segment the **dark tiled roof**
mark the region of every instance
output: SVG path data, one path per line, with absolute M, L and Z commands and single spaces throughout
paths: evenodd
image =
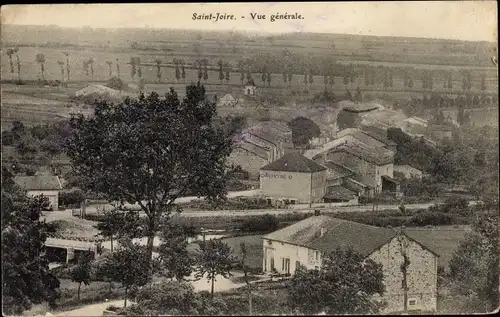
M 358 223 L 326 216 L 313 216 L 304 220 L 264 236 L 264 238 L 279 241 L 285 242 L 306 247 L 328 253 L 338 248 L 351 248 L 364 256 L 368 256 L 376 250 L 394 238 L 398 234 L 394 230 L 366 225 Z M 321 237 L 321 227 L 327 231 Z
M 237 144 L 236 148 L 240 148 L 257 155 L 258 156 L 262 158 L 267 159 L 268 157 L 268 151 L 265 149 L 253 143 L 245 141 L 242 141 L 238 144 Z
M 322 171 L 327 169 L 324 166 L 320 165 L 313 161 L 296 152 L 287 154 L 275 161 L 261 168 L 261 170 L 275 171 L 292 172 L 312 173 Z
M 393 183 L 400 183 L 397 180 L 387 175 L 382 175 L 381 178 Z
M 332 199 L 336 199 L 348 201 L 353 199 L 355 195 L 357 197 L 357 193 L 346 188 L 342 186 L 338 185 L 339 186 L 331 186 L 327 188 L 327 192 L 325 196 L 325 198 Z
M 323 165 L 328 168 L 329 172 L 329 178 L 332 179 L 336 179 L 338 178 L 351 176 L 355 174 L 355 172 L 344 166 L 330 161 L 328 161 Z
M 27 190 L 61 190 L 62 188 L 61 184 L 57 176 L 17 176 L 14 178 L 14 182 L 21 187 Z
M 247 133 L 253 135 L 266 141 L 276 145 L 280 142 L 282 138 L 277 132 L 272 130 L 268 128 L 257 126 L 253 126 L 255 127 L 251 127 L 244 130 L 243 133 Z
M 383 149 L 374 147 L 370 147 L 359 142 L 349 142 L 351 143 L 342 144 L 334 148 L 331 152 L 343 152 L 351 154 L 371 163 L 378 165 L 383 165 L 393 163 L 394 159 L 393 152 Z

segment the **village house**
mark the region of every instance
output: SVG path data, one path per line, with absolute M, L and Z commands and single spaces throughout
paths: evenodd
M 255 84 L 254 83 L 253 79 L 250 79 L 247 83 L 244 88 L 244 95 L 250 97 L 255 97 L 256 95 L 256 90 L 257 88 Z
M 14 177 L 14 181 L 17 185 L 26 190 L 28 195 L 32 197 L 42 195 L 48 198 L 52 210 L 58 210 L 58 203 L 59 193 L 62 189 L 62 185 L 58 176 L 46 176 L 41 175 L 37 176 L 18 176 Z
M 394 165 L 393 172 L 394 170 L 394 174 L 399 173 L 403 175 L 405 179 L 415 178 L 422 179 L 422 175 L 423 175 L 422 171 L 413 167 L 409 165 Z
M 451 140 L 453 135 L 453 129 L 451 126 L 447 125 L 433 125 L 428 128 L 428 132 L 427 133 L 431 138 L 436 140 L 440 142 Z
M 429 312 L 437 310 L 437 286 L 438 254 L 427 246 L 404 233 L 392 229 L 376 227 L 322 215 L 310 217 L 294 224 L 269 234 L 263 237 L 263 271 L 267 273 L 274 272 L 293 275 L 300 265 L 308 269 L 317 269 L 321 267 L 323 258 L 338 248 L 350 248 L 363 256 L 381 264 L 383 268 L 383 281 L 386 289 L 382 296 L 377 296 L 373 299 L 386 301 L 385 313 L 404 311 L 406 298 L 407 310 Z M 406 270 L 402 270 L 405 255 L 409 261 Z M 403 287 L 406 280 L 406 293 Z
M 407 132 L 414 134 L 423 134 L 426 132 L 428 125 L 428 121 L 424 119 L 414 116 L 404 120 L 403 126 L 401 127 L 402 131 Z
M 329 161 L 324 164 L 327 169 L 326 193 L 324 198 L 324 202 L 331 203 L 345 203 L 351 205 L 357 205 L 360 194 L 365 194 L 363 190 L 356 189 L 349 186 L 349 177 L 355 176 L 355 172 L 346 167 L 336 163 Z
M 285 154 L 285 143 L 287 135 L 278 130 L 278 128 L 271 128 L 264 125 L 256 125 L 243 130 L 240 135 L 236 136 L 234 140 L 235 146 L 228 159 L 229 164 L 235 166 L 240 166 L 244 171 L 248 172 L 250 179 L 255 180 L 259 178 L 261 167 L 278 159 Z
M 386 136 L 380 134 L 373 131 L 369 131 L 361 129 L 353 128 L 348 128 L 337 132 L 336 139 L 341 140 L 349 140 L 351 141 L 356 140 L 361 142 L 372 147 L 378 147 L 385 148 L 394 152 L 396 152 L 397 148 L 397 144 L 393 141 L 386 138 Z
M 260 187 L 262 195 L 267 199 L 269 204 L 280 206 L 280 205 L 322 202 L 325 195 L 327 170 L 324 166 L 318 164 L 306 158 L 299 153 L 295 152 L 284 155 L 279 159 L 261 168 L 260 173 Z
M 350 142 L 346 142 L 321 153 L 314 155 L 313 160 L 319 164 L 324 164 L 328 161 L 334 162 L 342 165 L 354 171 L 355 175 L 351 178 L 367 186 L 373 187 L 376 192 L 388 191 L 395 192 L 399 192 L 399 184 L 393 177 L 393 172 L 394 152 L 381 148 L 371 147 L 356 141 Z
M 238 100 L 234 98 L 231 94 L 226 94 L 226 95 L 219 99 L 218 104 L 216 104 L 220 107 L 234 107 L 238 102 Z

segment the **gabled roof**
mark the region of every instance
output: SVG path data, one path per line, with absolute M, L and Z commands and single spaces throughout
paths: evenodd
M 330 151 L 331 153 L 340 152 L 348 153 L 349 154 L 371 163 L 379 166 L 393 163 L 394 159 L 394 153 L 391 151 L 382 149 L 382 148 L 371 147 L 364 145 L 360 142 L 351 142 L 349 143 L 342 144 L 334 148 Z
M 372 226 L 322 215 L 320 216 L 312 216 L 294 224 L 264 236 L 263 238 L 276 241 L 302 246 L 326 253 L 333 251 L 339 248 L 343 249 L 350 248 L 364 256 L 368 256 L 389 242 L 398 235 L 397 230 Z M 435 255 L 439 257 L 439 254 L 422 242 L 414 235 L 409 235 L 404 232 L 402 233 L 407 237 Z M 321 236 L 322 227 L 325 233 Z
M 330 179 L 334 179 L 344 177 L 348 177 L 356 174 L 355 173 L 355 172 L 348 168 L 340 164 L 335 163 L 331 161 L 328 161 L 322 165 L 328 168 L 329 172 L 328 178 Z
M 14 182 L 21 187 L 27 190 L 61 190 L 62 186 L 58 176 L 45 176 L 39 175 L 41 176 L 18 176 L 14 177 Z
M 255 126 L 256 127 L 252 127 L 246 128 L 243 132 L 243 133 L 247 133 L 262 139 L 273 144 L 278 145 L 282 137 L 278 135 L 274 132 L 269 129 L 266 129 L 261 127 Z
M 341 138 L 349 135 L 370 146 L 380 146 L 380 142 L 384 145 L 395 145 L 396 143 L 384 137 L 367 131 L 363 131 L 359 129 L 353 128 L 348 128 L 343 130 L 342 130 L 337 133 L 337 138 Z
M 230 94 L 226 94 L 225 96 L 220 99 L 220 101 L 228 101 L 233 102 L 237 100 Z
M 252 153 L 262 158 L 267 159 L 268 159 L 268 150 L 259 146 L 256 144 L 250 142 L 244 141 L 240 141 L 236 146 L 236 148 L 240 148 L 247 151 Z
M 382 175 L 381 178 L 392 183 L 397 183 L 395 184 L 400 183 L 397 180 L 387 175 Z
M 313 173 L 325 170 L 327 169 L 324 166 L 320 165 L 313 161 L 296 152 L 287 154 L 275 161 L 261 168 L 261 170 L 274 171 L 292 172 L 307 173 Z
M 313 216 L 277 231 L 270 233 L 262 238 L 298 245 L 328 253 L 338 248 L 351 248 L 364 256 L 369 255 L 394 238 L 397 234 L 394 230 L 367 225 L 322 215 L 323 216 Z M 321 237 L 321 227 L 326 231 Z
M 356 195 L 357 197 L 357 193 L 348 189 L 347 188 L 340 185 L 336 185 L 338 186 L 332 186 L 328 187 L 325 195 L 324 198 L 333 199 L 343 200 L 347 201 L 352 200 Z

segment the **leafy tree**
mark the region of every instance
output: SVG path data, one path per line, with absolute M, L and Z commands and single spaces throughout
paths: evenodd
M 116 58 L 116 64 L 117 72 L 117 76 L 120 80 L 120 73 L 119 60 L 120 59 Z
M 288 73 L 288 82 L 291 87 L 292 80 L 293 78 L 293 74 L 292 73 Z
M 450 262 L 450 271 L 449 276 L 451 289 L 453 294 L 462 295 L 466 296 L 474 302 L 476 307 L 480 308 L 482 312 L 489 312 L 493 311 L 498 307 L 499 293 L 499 251 L 498 210 L 496 215 L 491 215 L 483 216 L 477 219 L 473 226 L 473 231 L 469 233 L 452 255 Z
M 321 132 L 319 126 L 311 120 L 307 118 L 299 116 L 291 120 L 288 124 L 292 131 L 292 141 L 295 146 L 307 145 L 311 139 L 315 137 L 319 137 Z
M 91 57 L 88 61 L 88 65 L 90 65 L 91 75 L 92 79 L 94 76 L 94 68 L 93 70 L 94 59 L 92 58 Z
M 16 55 L 17 68 L 18 74 L 18 81 L 21 82 L 21 74 L 20 76 L 21 69 L 21 65 L 19 56 L 18 52 L 19 50 L 16 46 L 14 49 L 14 52 Z M 68 79 L 69 81 L 69 78 Z
M 44 68 L 44 64 L 46 60 L 45 55 L 40 53 L 36 55 L 36 61 L 39 65 L 40 63 L 40 68 L 41 72 L 42 80 L 45 81 L 44 73 L 45 69 Z
M 186 282 L 173 281 L 166 280 L 161 281 L 147 286 L 139 290 L 135 300 L 136 304 L 129 307 L 130 315 L 138 316 L 157 315 L 177 315 L 186 316 L 199 314 L 198 307 L 199 305 L 197 295 L 194 290 L 193 286 Z
M 158 58 L 155 61 L 155 62 L 157 66 L 157 76 L 158 82 L 161 82 L 161 76 L 162 78 L 161 69 L 162 60 Z
M 384 290 L 382 265 L 364 257 L 351 249 L 345 250 L 337 249 L 326 256 L 321 268 L 317 270 L 306 270 L 299 268 L 297 272 L 287 283 L 287 290 L 290 305 L 300 313 L 307 314 L 318 314 L 323 312 L 328 315 L 337 314 L 360 314 L 377 313 L 382 306 L 371 299 L 374 294 L 382 295 Z
M 185 68 L 184 61 L 182 61 L 181 68 L 181 76 L 183 80 L 184 82 L 186 78 L 186 73 Z
M 206 196 L 209 202 L 215 202 L 224 198 L 226 185 L 225 162 L 231 151 L 231 140 L 228 132 L 224 126 L 215 126 L 212 121 L 216 114 L 216 105 L 206 100 L 204 86 L 192 84 L 186 87 L 186 96 L 181 102 L 173 89 L 162 99 L 154 92 L 145 97 L 142 93 L 138 99 L 126 99 L 122 104 L 112 105 L 102 102 L 95 105 L 95 115 L 87 118 L 80 114 L 73 115 L 69 121 L 74 133 L 68 142 L 68 154 L 73 164 L 73 172 L 79 179 L 83 189 L 105 194 L 113 201 L 124 201 L 138 204 L 146 216 L 146 229 L 148 254 L 151 259 L 154 237 L 159 228 L 160 221 L 163 216 L 167 217 L 176 210 L 175 199 L 187 193 L 198 196 Z
M 224 74 L 223 65 L 223 61 L 221 60 L 220 59 L 218 63 L 219 67 L 219 77 L 220 83 L 222 86 L 222 82 L 224 79 Z
M 189 235 L 194 235 L 196 231 L 192 228 L 189 230 L 181 225 L 166 224 L 162 229 L 161 237 L 162 241 L 158 249 L 160 265 L 164 276 L 171 279 L 175 277 L 179 282 L 191 274 L 194 261 L 189 255 L 187 249 L 187 239 Z M 191 234 L 187 233 L 191 231 Z
M 135 57 L 131 57 L 130 63 L 131 67 L 131 78 L 134 79 L 137 72 L 136 63 L 136 59 Z
M 63 75 L 65 75 L 64 72 L 64 62 L 59 60 L 58 62 L 57 62 L 60 67 L 61 71 L 61 81 L 63 84 L 65 76 Z
M 78 257 L 77 264 L 70 268 L 69 274 L 72 281 L 78 283 L 77 297 L 80 301 L 80 296 L 81 284 L 90 285 L 91 274 L 92 254 L 89 252 L 87 252 L 82 254 Z
M 139 78 L 142 78 L 142 70 L 140 62 L 141 62 L 139 57 L 136 57 L 136 58 L 137 74 Z
M 358 102 L 362 102 L 362 96 L 361 91 L 359 87 L 357 87 L 356 92 L 354 98 L 354 100 Z
M 14 80 L 14 66 L 12 58 L 12 56 L 15 52 L 13 48 L 8 48 L 6 51 L 7 56 L 8 54 L 10 64 L 10 68 L 12 80 Z
M 125 85 L 122 80 L 116 77 L 112 77 L 108 80 L 107 87 L 118 90 L 120 90 L 124 89 Z
M 98 275 L 103 276 L 110 280 L 122 284 L 125 288 L 124 305 L 126 308 L 128 293 L 132 286 L 133 287 L 143 286 L 150 281 L 151 273 L 149 263 L 150 263 L 147 250 L 142 246 L 134 244 L 129 240 L 124 240 L 120 242 L 120 249 L 105 257 L 103 263 L 100 265 Z
M 203 78 L 205 82 L 208 80 L 208 74 L 207 65 L 205 62 L 204 67 Z
M 270 87 L 272 78 L 270 71 L 268 74 L 267 72 L 267 82 L 269 87 Z
M 232 251 L 230 247 L 219 239 L 207 241 L 200 244 L 200 249 L 199 249 L 196 257 L 198 265 L 196 269 L 195 278 L 199 279 L 206 278 L 211 284 L 211 293 L 212 299 L 214 294 L 214 283 L 217 276 L 220 275 L 225 278 L 231 276 L 230 270 L 235 262 L 235 258 L 232 255 Z
M 481 78 L 481 90 L 484 91 L 486 90 L 486 86 L 485 75 L 482 75 Z
M 106 62 L 107 66 L 108 64 L 109 72 L 109 76 L 111 79 L 112 75 L 112 61 L 108 60 Z
M 59 280 L 49 272 L 48 260 L 43 250 L 45 241 L 50 228 L 45 221 L 40 221 L 43 206 L 48 203 L 47 199 L 41 197 L 29 198 L 12 180 L 12 175 L 9 170 L 2 166 L 2 270 L 2 308 L 4 313 L 8 315 L 19 315 L 25 310 L 30 309 L 32 305 L 48 301 L 50 306 L 54 307 L 58 294 Z
M 225 75 L 225 79 L 227 83 L 228 84 L 229 84 L 231 71 L 230 68 L 229 64 L 226 63 L 225 68 L 226 68 Z

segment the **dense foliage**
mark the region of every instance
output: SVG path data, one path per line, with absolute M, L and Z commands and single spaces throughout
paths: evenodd
M 199 84 L 186 86 L 186 95 L 181 102 L 173 89 L 163 98 L 154 92 L 145 97 L 142 93 L 138 99 L 127 99 L 122 103 L 115 105 L 100 103 L 95 106 L 95 115 L 89 118 L 79 115 L 72 116 L 70 123 L 75 132 L 68 144 L 68 154 L 73 164 L 74 171 L 84 189 L 104 193 L 112 200 L 139 204 L 148 219 L 146 229 L 148 241 L 148 251 L 151 259 L 154 235 L 158 231 L 161 218 L 176 210 L 174 202 L 177 197 L 181 197 L 188 192 L 193 195 L 207 197 L 209 201 L 217 201 L 225 198 L 226 180 L 225 173 L 226 159 L 231 149 L 231 139 L 226 128 L 214 125 L 213 120 L 216 115 L 216 105 L 206 100 L 204 87 Z
M 40 218 L 45 198 L 28 198 L 22 190 L 13 184 L 9 176 L 9 172 L 2 167 L 2 294 L 2 308 L 4 313 L 9 315 L 20 314 L 34 304 L 38 304 L 47 301 L 53 306 L 58 295 L 57 290 L 60 282 L 49 272 L 48 260 L 43 251 L 43 247 L 49 228 Z
M 296 117 L 289 122 L 288 125 L 292 131 L 292 140 L 294 145 L 297 146 L 307 145 L 312 138 L 320 136 L 320 129 L 316 123 L 309 119 L 304 117 Z
M 373 295 L 382 295 L 385 290 L 383 279 L 382 265 L 377 263 L 370 259 L 366 259 L 361 255 L 350 249 L 346 250 L 337 249 L 328 255 L 323 261 L 322 267 L 317 270 L 306 270 L 301 267 L 287 283 L 288 287 L 289 304 L 300 314 L 317 314 L 321 313 L 332 314 L 356 314 L 377 313 L 381 307 L 381 303 L 372 300 Z

